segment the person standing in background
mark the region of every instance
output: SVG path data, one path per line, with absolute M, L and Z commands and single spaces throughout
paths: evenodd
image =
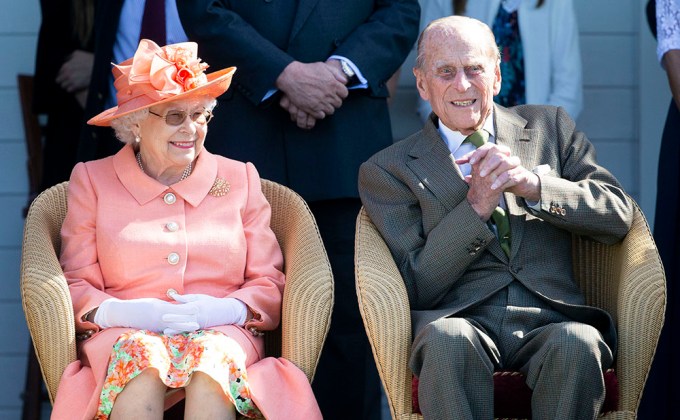
M 420 8 L 416 0 L 327 0 L 231 1 L 185 0 L 178 3 L 179 15 L 190 40 L 201 44 L 203 58 L 215 66 L 233 65 L 237 67 L 232 90 L 221 97 L 214 113 L 220 117 L 212 127 L 214 152 L 256 164 L 261 176 L 292 188 L 306 200 L 315 216 L 333 271 L 336 287 L 331 327 L 313 383 L 313 388 L 325 419 L 376 419 L 380 417 L 380 386 L 372 355 L 360 316 L 355 290 L 353 259 L 355 221 L 361 205 L 357 189 L 357 171 L 364 160 L 393 141 L 386 99 L 388 95 L 387 81 L 403 62 L 417 37 Z
M 581 60 L 578 28 L 572 0 L 424 0 L 422 5 L 421 30 L 432 20 L 453 14 L 471 17 L 486 23 L 493 31 L 501 52 L 501 69 L 503 80 L 500 94 L 494 98 L 495 102 L 507 107 L 522 104 L 541 104 L 562 106 L 575 121 L 581 111 L 583 102 Z M 417 111 L 422 121 L 426 121 L 431 110 L 429 103 L 419 98 Z
M 83 111 L 90 81 L 93 59 L 93 38 L 94 0 L 47 1 L 40 0 L 42 19 L 38 40 L 35 67 L 33 109 L 36 114 L 47 114 L 47 122 L 44 135 L 43 163 L 41 190 L 69 179 L 71 171 L 76 162 L 77 151 L 80 132 L 84 124 Z
M 141 38 L 151 39 L 160 45 L 173 44 L 187 41 L 187 37 L 183 30 L 177 13 L 176 0 L 149 0 L 145 1 L 123 0 L 100 0 L 97 4 L 94 34 L 94 61 L 91 81 L 84 116 L 88 119 L 117 104 L 116 93 L 111 73 L 112 63 L 118 63 L 133 55 Z M 107 127 L 84 126 L 81 132 L 77 155 L 79 161 L 87 161 L 113 155 L 121 148 L 121 142 L 115 138 L 114 131 Z
M 657 57 L 666 73 L 672 95 L 662 137 L 658 170 L 656 206 L 654 236 L 664 268 L 667 281 L 667 304 L 665 321 L 650 374 L 641 403 L 639 418 L 645 420 L 672 418 L 680 388 L 677 383 L 677 378 L 680 373 L 680 363 L 677 358 L 677 339 L 672 333 L 677 332 L 680 321 L 680 289 L 677 282 L 680 278 L 680 244 L 678 240 L 680 228 L 678 217 L 680 206 L 680 168 L 678 164 L 680 155 L 680 0 L 649 0 L 647 7 L 648 20 L 651 28 L 657 39 Z

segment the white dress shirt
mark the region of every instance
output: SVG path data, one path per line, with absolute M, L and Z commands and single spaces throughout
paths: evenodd
M 139 44 L 143 14 L 144 14 L 145 0 L 125 0 L 121 10 L 117 32 L 113 50 L 113 63 L 120 63 L 134 56 Z M 165 0 L 166 34 L 166 41 L 165 45 L 189 41 L 183 28 L 177 11 L 176 0 Z M 107 100 L 107 109 L 117 105 L 116 96 L 116 90 L 113 84 L 113 78 L 111 75 L 110 80 L 110 93 Z

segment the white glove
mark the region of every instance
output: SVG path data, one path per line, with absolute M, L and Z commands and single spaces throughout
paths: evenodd
M 94 322 L 102 328 L 117 327 L 125 327 L 149 330 L 155 332 L 162 332 L 168 335 L 197 330 L 199 326 L 197 320 L 198 311 L 196 307 L 192 307 L 188 305 L 178 305 L 155 298 L 145 298 L 125 300 L 111 298 L 102 302 L 95 313 Z
M 200 329 L 223 325 L 229 325 L 233 324 L 243 326 L 245 323 L 247 315 L 247 306 L 241 301 L 235 298 L 218 298 L 203 294 L 188 294 L 184 295 L 176 294 L 169 295 L 178 302 L 184 303 L 188 306 L 192 306 L 197 308 L 198 312 L 197 318 L 198 324 Z

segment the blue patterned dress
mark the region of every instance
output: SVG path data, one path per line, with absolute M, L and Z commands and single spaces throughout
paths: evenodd
M 519 29 L 518 16 L 517 10 L 510 13 L 501 5 L 493 23 L 492 29 L 501 53 L 501 61 L 500 65 L 502 80 L 500 94 L 494 98 L 495 102 L 503 106 L 508 107 L 526 103 L 525 77 L 524 70 L 524 57 L 522 43 Z

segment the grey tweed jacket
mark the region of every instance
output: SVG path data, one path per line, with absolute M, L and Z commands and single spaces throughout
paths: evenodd
M 497 144 L 507 145 L 527 169 L 549 164 L 549 172 L 541 174 L 541 210 L 536 211 L 528 207 L 523 198 L 504 192 L 509 214 L 512 236 L 512 247 L 509 259 L 503 252 L 494 234 L 474 211 L 466 199 L 468 187 L 457 169 L 452 156 L 437 130 L 438 118 L 433 114 L 422 130 L 376 154 L 361 166 L 359 176 L 360 196 L 367 211 L 388 245 L 405 281 L 412 313 L 414 336 L 427 324 L 439 318 L 453 315 L 484 300 L 516 279 L 559 311 L 574 320 L 597 327 L 612 350 L 616 350 L 616 331 L 611 318 L 605 311 L 585 305 L 583 296 L 573 278 L 571 250 L 572 234 L 583 235 L 605 243 L 615 243 L 625 236 L 631 224 L 633 212 L 632 202 L 613 175 L 596 162 L 595 149 L 582 132 L 576 131 L 574 122 L 563 109 L 549 106 L 524 105 L 508 109 L 496 105 L 493 113 Z

